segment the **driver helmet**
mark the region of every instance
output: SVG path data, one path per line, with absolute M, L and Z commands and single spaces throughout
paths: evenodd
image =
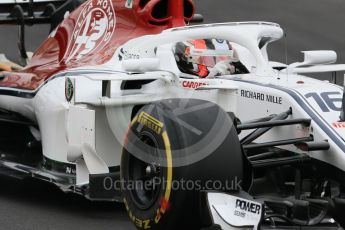
M 215 39 L 202 39 L 198 40 L 195 40 L 177 43 L 174 50 L 175 57 L 178 67 L 181 72 L 198 76 L 202 78 L 206 78 L 210 73 L 215 66 L 220 62 L 238 62 L 238 56 L 236 52 L 233 48 L 229 41 L 225 40 Z

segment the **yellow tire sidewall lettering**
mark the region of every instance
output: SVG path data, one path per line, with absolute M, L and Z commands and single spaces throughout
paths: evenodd
M 133 126 L 137 123 L 142 125 L 153 131 L 156 134 L 161 136 L 163 140 L 166 157 L 167 168 L 166 189 L 163 197 L 164 201 L 163 203 L 169 204 L 170 199 L 172 190 L 173 168 L 173 160 L 172 156 L 171 143 L 168 134 L 166 130 L 163 131 L 164 123 L 155 118 L 149 114 L 145 112 L 141 112 L 140 114 L 134 117 L 130 125 Z M 124 203 L 130 218 L 135 225 L 140 228 L 145 229 L 151 229 L 151 220 L 142 220 L 134 216 L 130 209 L 130 208 L 126 199 L 124 199 Z M 166 212 L 166 205 L 161 204 L 161 205 L 156 211 L 155 216 L 153 220 L 155 224 L 158 224 L 162 217 Z

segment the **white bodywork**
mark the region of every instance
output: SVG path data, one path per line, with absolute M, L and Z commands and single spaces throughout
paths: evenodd
M 227 194 L 221 193 L 211 192 L 207 194 L 207 198 L 210 212 L 214 223 L 220 226 L 222 230 L 251 229 L 257 230 L 260 223 L 262 219 L 263 213 L 263 205 L 254 201 L 245 199 L 241 197 L 234 195 Z
M 327 65 L 334 62 L 336 58 L 332 52 L 325 52 L 323 58 L 314 60 L 315 55 L 308 53 L 310 63 L 298 64 L 288 66 L 287 71 L 277 71 L 271 67 L 284 64 L 269 62 L 267 52 L 267 44 L 260 49 L 258 43 L 263 38 L 270 42 L 279 39 L 283 36 L 283 30 L 276 24 L 261 22 L 246 22 L 203 25 L 167 30 L 160 34 L 141 37 L 130 41 L 121 47 L 124 52 L 123 59 L 119 61 L 120 49 L 109 62 L 101 66 L 90 66 L 66 71 L 58 74 L 37 90 L 36 96 L 31 99 L 8 96 L 0 96 L 0 107 L 10 111 L 15 111 L 34 121 L 39 125 L 43 148 L 45 158 L 60 162 L 77 164 L 77 185 L 88 183 L 88 174 L 109 173 L 108 167 L 119 166 L 122 149 L 122 143 L 132 117 L 133 106 L 169 98 L 197 98 L 215 102 L 225 110 L 233 112 L 243 121 L 280 113 L 291 107 L 293 111 L 291 118 L 312 118 L 311 129 L 297 125 L 289 127 L 288 131 L 281 132 L 281 128 L 275 128 L 260 138 L 258 142 L 286 139 L 313 135 L 316 141 L 328 141 L 332 147 L 329 151 L 308 153 L 313 157 L 345 170 L 345 124 L 338 122 L 341 108 L 342 88 L 336 85 L 295 74 L 297 73 L 337 71 L 344 70 L 344 65 Z M 181 73 L 177 66 L 173 52 L 173 43 L 200 38 L 215 38 L 230 40 L 239 53 L 240 59 L 251 73 L 242 75 L 222 76 L 212 79 L 202 79 Z M 134 80 L 151 80 L 151 82 L 136 90 L 121 90 L 121 82 Z M 69 103 L 65 96 L 66 78 L 72 85 L 73 96 Z M 102 85 L 107 82 L 106 94 L 102 93 Z M 289 146 L 293 151 L 302 152 L 296 148 Z M 309 68 L 304 65 L 314 65 Z

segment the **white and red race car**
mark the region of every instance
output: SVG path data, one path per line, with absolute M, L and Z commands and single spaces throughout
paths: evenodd
M 1 173 L 20 178 L 32 177 L 54 183 L 64 191 L 78 193 L 92 200 L 104 200 L 124 202 L 130 218 L 138 229 L 285 229 L 289 228 L 316 229 L 338 229 L 345 225 L 345 119 L 342 110 L 343 88 L 331 83 L 313 79 L 299 74 L 345 71 L 345 65 L 335 63 L 338 57 L 334 51 L 305 51 L 304 61 L 288 65 L 270 61 L 267 52 L 268 45 L 283 36 L 283 31 L 278 24 L 263 22 L 247 22 L 212 24 L 188 26 L 196 12 L 192 0 L 96 0 L 82 1 L 70 0 L 57 8 L 53 4 L 39 12 L 8 2 L 13 8 L 10 14 L 0 14 L 0 24 L 27 24 L 52 22 L 52 32 L 21 71 L 6 64 L 0 65 L 6 71 L 0 72 L 0 157 Z M 27 60 L 22 33 L 20 45 L 23 61 Z M 31 6 L 35 6 L 35 1 L 30 1 Z

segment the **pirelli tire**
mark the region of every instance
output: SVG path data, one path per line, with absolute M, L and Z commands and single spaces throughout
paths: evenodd
M 124 146 L 121 165 L 121 174 L 124 202 L 130 218 L 138 229 L 171 230 L 181 229 L 196 230 L 203 228 L 203 221 L 200 217 L 199 196 L 199 190 L 219 190 L 227 192 L 240 189 L 241 183 L 244 179 L 244 157 L 237 133 L 230 116 L 217 105 L 203 100 L 179 99 L 161 101 L 144 106 L 137 114 L 133 120 L 128 132 Z

